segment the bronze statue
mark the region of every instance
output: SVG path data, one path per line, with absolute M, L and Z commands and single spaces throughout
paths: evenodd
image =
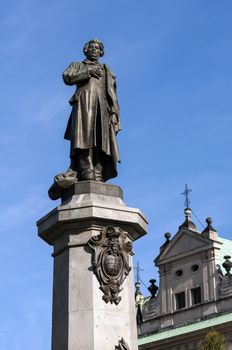
M 70 155 L 71 163 L 68 170 L 55 176 L 54 181 L 48 192 L 50 198 L 55 200 L 63 196 L 65 190 L 77 182 L 87 180 L 92 180 L 100 182 L 104 182 L 117 176 L 116 164 L 120 161 L 116 139 L 116 135 L 120 129 L 119 108 L 116 93 L 116 82 L 115 77 L 106 64 L 99 63 L 98 59 L 104 55 L 104 46 L 99 40 L 94 39 L 86 43 L 83 50 L 86 59 L 81 62 L 74 62 L 63 72 L 63 79 L 66 85 L 76 85 L 76 91 L 69 101 L 72 108 L 65 133 L 64 138 L 70 141 Z
M 119 162 L 119 156 L 116 139 L 116 134 L 120 130 L 119 109 L 116 93 L 116 84 L 115 77 L 107 66 L 97 60 L 104 55 L 104 46 L 99 40 L 95 39 L 85 44 L 83 51 L 86 57 L 85 61 L 71 63 L 69 67 L 63 72 L 63 79 L 66 85 L 76 85 L 76 91 L 69 101 L 72 108 L 71 114 L 68 122 L 64 138 L 70 140 L 71 145 L 70 154 L 71 162 L 69 171 L 75 171 L 77 174 L 78 181 L 89 180 L 104 181 L 117 176 L 116 163 Z

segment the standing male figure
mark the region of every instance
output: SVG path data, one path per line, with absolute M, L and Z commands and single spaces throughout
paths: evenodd
M 115 77 L 106 65 L 99 62 L 98 59 L 104 55 L 104 46 L 99 40 L 95 39 L 85 44 L 83 51 L 86 57 L 85 61 L 71 63 L 69 67 L 64 71 L 63 76 L 65 84 L 70 85 L 76 85 L 76 90 L 69 102 L 72 106 L 72 110 L 65 133 L 64 138 L 71 141 L 71 148 L 70 153 L 71 163 L 70 168 L 77 172 L 78 180 L 80 181 L 87 180 L 104 181 L 117 176 L 116 163 L 119 162 L 119 156 L 116 139 L 116 134 L 120 130 L 119 109 L 116 93 L 116 84 Z

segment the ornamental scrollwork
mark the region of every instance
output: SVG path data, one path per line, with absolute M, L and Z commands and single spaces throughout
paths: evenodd
M 117 227 L 107 227 L 102 229 L 99 235 L 93 237 L 88 241 L 88 245 L 92 248 L 93 252 L 92 261 L 93 269 L 100 284 L 100 289 L 104 294 L 102 298 L 106 303 L 110 302 L 111 304 L 115 303 L 117 305 L 121 300 L 121 296 L 118 295 L 122 290 L 122 284 L 131 269 L 129 265 L 129 255 L 133 255 L 131 242 L 127 240 L 127 234 Z
M 118 341 L 118 345 L 115 346 L 115 350 L 130 350 L 128 345 L 125 341 L 123 337 Z

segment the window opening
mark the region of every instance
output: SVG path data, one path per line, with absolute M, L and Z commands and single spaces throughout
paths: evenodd
M 177 310 L 185 308 L 186 304 L 185 303 L 185 292 L 182 292 L 178 293 L 175 295 L 176 299 L 176 308 Z
M 191 293 L 192 305 L 195 305 L 201 303 L 201 287 L 197 287 L 192 289 L 191 288 Z
M 180 269 L 176 271 L 175 274 L 178 278 L 179 277 L 183 275 L 183 270 Z

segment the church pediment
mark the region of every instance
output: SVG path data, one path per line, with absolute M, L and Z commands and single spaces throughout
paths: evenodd
M 203 237 L 197 232 L 193 232 L 185 229 L 181 229 L 175 236 L 172 240 L 160 255 L 158 260 L 166 259 L 177 256 L 203 248 L 207 248 L 211 246 L 211 241 Z

